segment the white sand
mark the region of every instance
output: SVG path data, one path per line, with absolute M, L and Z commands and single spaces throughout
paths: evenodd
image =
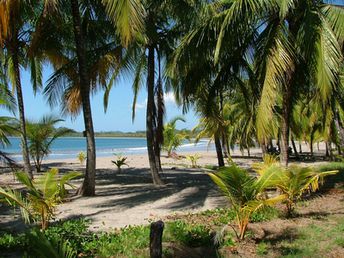
M 111 161 L 115 157 L 97 157 L 96 197 L 74 197 L 69 201 L 58 206 L 56 219 L 64 220 L 69 218 L 84 217 L 91 220 L 91 230 L 108 230 L 129 225 L 145 224 L 152 220 L 161 219 L 172 213 L 185 213 L 201 211 L 227 205 L 226 200 L 221 195 L 206 173 L 204 169 L 191 169 L 189 160 L 184 159 L 177 160 L 170 158 L 162 157 L 163 171 L 162 177 L 165 185 L 160 187 L 154 186 L 151 182 L 148 166 L 148 159 L 147 154 L 140 155 L 129 155 L 127 161 L 129 167 L 124 167 L 120 175 Z M 79 164 L 76 158 L 44 161 L 44 168 L 58 167 L 61 173 L 72 170 L 83 171 L 84 167 Z M 197 165 L 217 165 L 216 152 L 197 152 L 201 156 Z M 233 160 L 242 167 L 249 167 L 252 163 L 258 161 L 254 157 L 248 158 L 237 157 Z M 0 225 L 10 227 L 13 216 L 8 213 L 4 214 L 0 208 Z M 15 185 L 12 174 L 8 173 L 1 175 L 0 185 Z M 260 149 L 252 149 L 250 155 L 260 157 Z M 79 186 L 83 180 L 76 180 L 75 185 Z M 237 156 L 242 154 L 238 151 L 231 154 Z M 185 152 L 180 155 L 187 155 Z M 18 224 L 19 219 L 15 218 Z

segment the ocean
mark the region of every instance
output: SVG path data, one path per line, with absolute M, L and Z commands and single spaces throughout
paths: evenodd
M 118 137 L 95 137 L 96 145 L 96 153 L 97 157 L 107 157 L 112 156 L 115 154 L 126 155 L 139 154 L 143 154 L 147 152 L 146 142 L 146 138 L 135 138 L 131 137 L 126 138 Z M 54 141 L 51 147 L 51 153 L 44 159 L 58 159 L 75 158 L 80 151 L 86 152 L 86 139 L 81 137 L 61 137 Z M 202 139 L 196 144 L 191 142 L 185 141 L 183 145 L 178 148 L 176 152 L 193 152 L 211 150 L 215 149 L 213 144 L 208 145 L 208 139 Z M 10 154 L 13 159 L 19 161 L 23 158 L 21 156 L 20 139 L 17 137 L 9 137 L 11 145 L 4 148 L 0 148 L 3 151 Z

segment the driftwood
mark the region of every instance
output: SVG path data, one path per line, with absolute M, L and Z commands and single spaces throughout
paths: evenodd
M 162 221 L 159 221 L 151 223 L 150 230 L 150 257 L 153 258 L 161 258 L 162 256 L 162 238 L 164 226 L 164 222 Z

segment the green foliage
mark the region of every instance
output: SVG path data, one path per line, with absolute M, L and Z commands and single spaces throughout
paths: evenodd
M 119 256 L 121 255 L 127 257 L 140 257 L 141 255 L 145 257 L 148 255 L 144 250 L 149 246 L 149 227 L 145 226 L 129 226 L 122 229 L 117 233 L 101 234 L 95 239 L 91 242 L 85 245 L 86 250 L 89 249 L 95 248 L 96 252 L 96 256 L 101 257 Z M 146 255 L 142 255 L 143 252 Z
M 49 116 L 45 116 L 37 122 L 28 121 L 26 122 L 27 136 L 29 143 L 29 149 L 30 155 L 34 162 L 38 173 L 41 169 L 41 165 L 43 158 L 49 154 L 52 143 L 58 138 L 63 136 L 71 132 L 71 130 L 66 128 L 60 128 L 56 129 L 54 126 L 63 120 L 51 115 Z
M 196 154 L 192 155 L 187 155 L 186 158 L 188 160 L 191 162 L 191 166 L 192 168 L 196 168 L 198 167 L 197 162 L 201 157 L 200 155 Z
M 236 216 L 236 222 L 239 229 L 239 233 L 237 233 L 237 237 L 241 240 L 244 238 L 248 224 L 252 217 L 253 213 L 261 209 L 266 206 L 271 206 L 285 198 L 283 194 L 269 199 L 264 193 L 266 189 L 274 186 L 275 182 L 274 178 L 279 171 L 273 170 L 269 170 L 269 172 L 258 178 L 254 178 L 249 175 L 248 172 L 233 164 L 231 167 L 221 169 L 216 173 L 207 173 L 228 199 Z
M 257 245 L 256 252 L 257 254 L 261 256 L 266 255 L 268 252 L 268 246 L 265 242 L 261 242 Z
M 168 157 L 170 157 L 172 152 L 176 150 L 179 146 L 181 146 L 186 139 L 189 139 L 189 136 L 183 132 L 178 132 L 176 128 L 176 122 L 179 121 L 185 122 L 185 119 L 182 117 L 175 117 L 175 118 L 171 120 L 171 121 L 164 125 L 163 138 L 164 139 L 162 147 L 163 150 L 167 151 L 168 155 Z
M 323 187 L 328 189 L 336 187 L 344 187 L 344 162 L 332 162 L 327 164 L 321 165 L 315 168 L 317 171 L 322 172 L 338 170 L 339 172 L 333 175 L 329 175 L 326 177 L 326 181 L 324 183 Z
M 54 238 L 48 239 L 43 233 L 38 230 L 34 230 L 29 233 L 28 237 L 30 245 L 28 247 L 27 253 L 23 256 L 30 258 L 43 257 L 66 258 L 72 258 L 76 257 L 76 251 L 71 247 L 69 243 L 63 240 L 59 235 Z
M 31 222 L 32 218 L 34 221 L 39 220 L 41 223 L 41 228 L 45 230 L 48 226 L 49 220 L 54 217 L 55 207 L 62 201 L 66 194 L 65 184 L 72 186 L 68 181 L 81 175 L 77 172 L 71 172 L 64 175 L 60 178 L 58 178 L 58 169 L 51 169 L 51 170 L 33 180 L 24 172 L 17 172 L 16 175 L 17 180 L 24 185 L 27 191 L 26 195 L 24 196 L 18 191 L 8 188 L 5 189 L 0 187 L 0 201 L 4 201 L 13 206 L 20 206 L 22 217 L 27 222 Z
M 0 234 L 0 251 L 3 250 L 15 250 L 22 249 L 27 246 L 29 242 L 27 237 L 26 234 L 22 233 L 17 235 L 15 235 L 8 233 L 2 233 L 4 234 Z
M 85 219 L 78 219 L 76 220 L 69 220 L 64 222 L 60 222 L 51 226 L 44 231 L 44 233 L 48 240 L 58 239 L 59 238 L 64 240 L 68 242 L 72 248 L 78 252 L 83 252 L 84 246 L 88 241 L 92 241 L 93 237 L 93 234 L 88 232 L 89 221 Z
M 261 209 L 258 210 L 253 213 L 250 219 L 250 222 L 260 222 L 269 221 L 273 219 L 278 218 L 280 214 L 279 210 L 274 207 L 270 206 L 266 206 Z
M 85 152 L 82 151 L 78 153 L 77 158 L 81 165 L 83 165 L 86 159 L 86 156 Z
M 114 166 L 115 164 L 119 172 L 121 171 L 121 167 L 125 165 L 129 167 L 130 166 L 126 163 L 127 157 L 124 157 L 120 155 L 116 155 L 115 153 L 116 157 L 116 160 L 112 160 L 112 164 L 113 162 Z
M 270 179 L 275 183 L 271 186 L 277 187 L 285 197 L 284 203 L 286 204 L 287 210 L 287 215 L 291 216 L 294 210 L 295 203 L 301 199 L 302 195 L 306 192 L 316 192 L 319 188 L 319 184 L 321 184 L 326 176 L 334 175 L 338 172 L 337 170 L 320 172 L 316 169 L 311 167 L 302 167 L 294 165 L 287 167 L 281 166 L 272 160 L 268 160 L 269 161 L 261 165 L 260 167 L 256 165 L 256 171 L 261 177 L 265 177 L 269 175 L 273 175 L 274 176 Z
M 168 222 L 166 226 L 165 234 L 169 237 L 178 241 L 187 246 L 193 247 L 204 246 L 211 246 L 213 242 L 213 237 L 211 233 L 210 229 L 203 225 L 199 224 L 190 224 L 182 220 L 177 220 L 172 222 Z

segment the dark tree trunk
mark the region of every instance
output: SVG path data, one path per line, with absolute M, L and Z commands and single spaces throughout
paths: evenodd
M 325 144 L 325 156 L 328 157 L 330 156 L 329 153 L 328 141 L 326 141 Z
M 264 142 L 261 143 L 262 155 L 264 156 L 267 152 L 267 147 L 265 139 Z
M 156 155 L 155 150 L 155 135 L 154 137 L 155 129 L 155 116 L 154 111 L 155 107 L 154 98 L 154 87 L 155 81 L 154 77 L 155 71 L 155 53 L 154 55 L 155 50 L 153 46 L 149 46 L 148 51 L 148 63 L 147 86 L 147 94 L 148 92 L 147 101 L 146 124 L 146 128 L 147 148 L 150 167 L 153 183 L 157 185 L 162 185 L 163 183 L 160 177 L 159 172 L 157 165 Z
M 289 158 L 288 147 L 289 149 L 289 132 L 290 124 L 291 102 L 291 93 L 292 93 L 290 85 L 286 85 L 283 93 L 282 110 L 281 126 L 280 149 L 280 161 L 282 165 L 287 166 L 288 166 Z
M 79 9 L 79 4 L 78 0 L 71 0 L 71 7 L 73 19 L 73 25 L 75 41 L 75 45 L 78 59 L 79 77 L 81 87 L 80 88 L 84 121 L 86 134 L 87 152 L 86 168 L 85 177 L 82 185 L 79 190 L 79 194 L 83 196 L 95 196 L 95 185 L 96 163 L 95 142 L 91 108 L 90 99 L 90 84 L 88 76 L 87 68 L 86 55 L 86 49 L 84 40 L 84 36 L 81 27 L 81 21 Z
M 228 158 L 229 152 L 228 143 L 228 139 L 227 141 L 226 136 L 223 132 L 222 135 L 222 139 L 221 143 L 222 143 L 223 154 L 224 158 Z
M 302 152 L 302 148 L 301 141 L 299 141 L 299 151 L 300 155 Z
M 215 134 L 215 137 L 214 137 L 217 156 L 218 162 L 218 166 L 220 167 L 224 167 L 225 163 L 224 165 L 224 160 L 222 150 L 220 139 L 219 135 L 217 134 Z
M 296 158 L 299 158 L 299 154 L 298 154 L 295 142 L 293 136 L 291 137 L 291 141 L 293 148 Z
M 156 165 L 160 172 L 162 172 L 161 159 L 161 147 L 163 143 L 163 130 L 164 130 L 163 126 L 164 108 L 163 85 L 162 86 L 161 71 L 160 56 L 158 53 L 158 74 L 159 78 L 158 78 L 156 94 L 157 104 L 157 125 L 155 141 L 155 157 L 157 165 Z
M 313 144 L 314 137 L 314 134 L 312 133 L 311 132 L 310 139 L 310 153 L 313 158 L 313 146 L 314 142 Z
M 20 134 L 21 142 L 21 146 L 23 158 L 24 165 L 24 169 L 31 179 L 33 178 L 30 162 L 28 146 L 27 138 L 26 125 L 25 115 L 24 108 L 24 103 L 23 99 L 21 82 L 19 62 L 18 55 L 18 43 L 16 39 L 11 49 L 12 55 L 12 60 L 14 69 L 15 83 L 15 87 L 16 91 L 19 117 L 20 124 L 20 128 L 21 136 Z

